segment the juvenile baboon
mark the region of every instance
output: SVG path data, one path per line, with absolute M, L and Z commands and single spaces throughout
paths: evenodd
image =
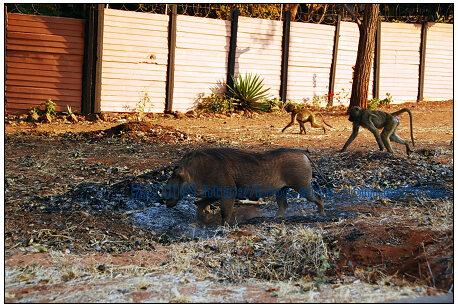
M 407 112 L 410 118 L 410 131 L 412 144 L 414 147 L 413 129 L 412 116 L 411 112 L 408 108 L 404 108 L 395 112 L 391 113 L 380 111 L 374 111 L 358 107 L 352 107 L 349 111 L 349 119 L 353 124 L 353 131 L 349 138 L 343 147 L 341 151 L 345 151 L 358 134 L 359 128 L 361 126 L 369 130 L 374 136 L 381 151 L 385 148 L 388 152 L 393 153 L 390 141 L 405 145 L 407 154 L 408 156 L 412 152 L 409 143 L 401 138 L 395 133 L 400 121 L 398 115 Z M 378 129 L 383 129 L 381 133 L 379 133 Z
M 295 117 L 300 127 L 300 135 L 303 131 L 305 135 L 306 133 L 305 126 L 303 125 L 307 122 L 310 122 L 312 128 L 323 128 L 325 134 L 326 130 L 324 126 L 317 123 L 315 114 L 301 106 L 297 106 L 292 104 L 285 105 L 285 110 L 289 113 L 291 113 L 291 121 L 286 127 L 282 129 L 282 133 L 288 128 L 294 124 Z M 315 113 L 321 116 L 323 123 L 329 127 L 332 128 L 329 124 L 325 122 L 323 116 L 319 113 Z

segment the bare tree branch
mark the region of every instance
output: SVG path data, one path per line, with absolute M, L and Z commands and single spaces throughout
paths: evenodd
M 324 18 L 325 18 L 328 6 L 328 4 L 325 4 L 323 9 L 323 13 L 319 21 L 318 20 L 318 24 L 322 24 L 320 23 L 323 22 Z
M 345 9 L 350 13 L 358 26 L 359 27 L 361 27 L 361 22 L 357 15 L 355 13 L 353 9 L 351 8 L 346 4 L 344 4 Z

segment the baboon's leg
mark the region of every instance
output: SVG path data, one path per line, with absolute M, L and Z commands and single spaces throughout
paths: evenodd
M 233 213 L 234 199 L 221 199 L 221 209 L 222 225 L 226 225 L 226 224 L 230 225 L 232 222 Z
M 292 126 L 294 123 L 295 122 L 290 122 L 287 126 L 282 129 L 282 133 L 288 128 Z
M 369 126 L 368 124 L 367 128 L 374 136 L 376 140 L 380 150 L 381 151 L 385 150 L 383 149 L 385 148 L 381 138 L 380 134 L 378 130 L 373 124 L 370 120 L 369 122 Z
M 411 149 L 408 141 L 404 140 L 397 135 L 395 130 L 391 136 L 390 135 L 390 140 L 392 141 L 406 146 L 406 151 L 407 155 L 410 155 L 412 153 L 412 149 Z
M 303 121 L 301 121 L 297 120 L 299 124 L 300 128 L 300 134 L 301 134 L 303 130 L 304 134 L 306 134 L 306 131 L 305 126 Z
M 384 128 L 381 134 L 381 137 L 384 145 L 388 152 L 393 153 L 393 152 L 390 141 L 391 137 L 391 136 L 395 131 L 399 123 L 396 121 L 392 121 L 394 122 L 389 122 Z
M 353 123 L 353 126 L 352 133 L 346 142 L 341 150 L 341 152 L 344 152 L 356 137 L 357 137 L 359 129 L 359 124 L 357 123 Z
M 323 132 L 326 133 L 326 130 L 324 125 L 321 125 L 316 122 L 316 118 L 315 117 L 311 117 L 310 123 L 311 121 L 311 127 L 316 128 L 321 128 L 325 131 Z
M 306 185 L 299 188 L 294 188 L 301 196 L 306 198 L 307 200 L 316 204 L 318 212 L 322 215 L 325 215 L 324 209 L 323 202 L 322 198 L 317 194 L 315 193 L 314 192 L 310 184 Z
M 290 123 L 286 124 L 288 125 L 286 126 L 282 129 L 282 133 L 288 128 L 292 126 L 294 123 L 294 121 L 296 114 L 293 113 L 291 116 L 291 120 Z
M 278 210 L 276 214 L 276 216 L 281 218 L 284 219 L 285 212 L 288 205 L 286 196 L 288 188 L 283 188 L 279 190 L 276 195 L 276 201 L 278 205 Z

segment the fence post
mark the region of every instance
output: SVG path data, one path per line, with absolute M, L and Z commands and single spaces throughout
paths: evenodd
M 226 94 L 229 98 L 230 94 L 228 88 L 233 86 L 233 80 L 235 73 L 235 62 L 237 43 L 238 20 L 239 14 L 239 9 L 233 9 L 231 16 L 231 27 L 230 42 L 228 56 L 228 63 L 226 81 L 227 86 L 226 89 Z
M 96 28 L 97 34 L 96 36 L 97 42 L 95 47 L 96 51 L 96 59 L 95 83 L 95 88 L 93 110 L 94 113 L 99 113 L 101 110 L 101 92 L 102 70 L 103 43 L 104 18 L 104 4 L 97 4 L 95 13 L 97 16 Z
M 7 86 L 6 84 L 7 78 L 7 63 L 6 59 L 7 51 L 7 43 L 8 23 L 8 12 L 6 4 L 4 6 L 4 31 L 5 38 L 4 41 L 4 88 L 6 94 L 6 90 Z M 5 97 L 5 102 L 4 109 L 6 113 L 6 101 L 7 103 L 6 96 Z
M 283 25 L 282 48 L 282 53 L 281 72 L 280 97 L 281 101 L 286 102 L 287 92 L 287 85 L 289 54 L 290 33 L 291 17 L 291 12 L 288 10 L 283 12 Z
M 93 113 L 94 111 L 95 86 L 94 86 L 96 66 L 97 38 L 97 19 L 98 15 L 96 11 L 96 5 L 90 3 L 87 8 L 88 13 L 85 25 L 85 43 L 83 65 L 82 99 L 81 112 L 83 114 Z
M 380 70 L 381 64 L 380 66 L 381 52 L 381 19 L 379 18 L 377 27 L 376 38 L 374 53 L 374 70 L 373 91 L 373 98 L 377 98 L 378 100 L 380 93 L 379 94 L 380 87 Z
M 424 87 L 425 69 L 426 44 L 427 38 L 427 31 L 428 25 L 427 21 L 422 23 L 421 33 L 420 54 L 419 76 L 418 94 L 417 98 L 417 102 L 423 100 Z
M 173 4 L 175 5 L 170 5 L 171 11 L 169 19 L 168 47 L 168 55 L 167 74 L 166 93 L 165 112 L 172 112 L 173 106 L 174 77 L 175 65 L 176 40 L 177 24 L 177 5 Z
M 336 67 L 337 63 L 338 47 L 339 43 L 340 31 L 341 15 L 338 15 L 337 21 L 335 29 L 335 35 L 334 40 L 333 53 L 331 67 L 329 83 L 328 95 L 328 99 L 327 106 L 332 106 L 333 104 L 334 91 L 335 85 Z

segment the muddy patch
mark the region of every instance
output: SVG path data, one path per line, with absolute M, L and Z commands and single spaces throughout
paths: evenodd
M 374 227 L 374 224 L 359 222 L 352 227 L 346 228 L 335 241 L 336 247 L 340 252 L 340 257 L 336 267 L 343 272 L 351 272 L 367 282 L 374 282 L 384 275 L 399 275 L 413 282 L 423 282 L 432 287 L 448 291 L 453 283 L 453 257 L 450 252 L 450 246 L 453 242 L 451 231 L 445 232 L 397 224 Z

